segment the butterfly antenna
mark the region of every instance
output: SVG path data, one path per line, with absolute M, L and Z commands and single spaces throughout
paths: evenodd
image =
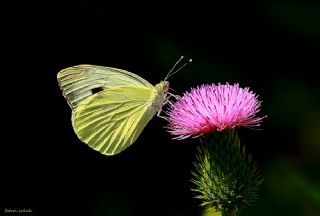
M 166 76 L 164 80 L 167 80 L 172 72 L 180 61 L 185 57 L 183 56 L 182 55 L 179 59 L 170 70 Z
M 166 80 L 173 75 L 179 71 L 183 68 L 188 64 L 192 62 L 192 59 L 189 59 L 189 61 L 185 62 L 182 66 L 177 69 L 178 70 L 173 71 L 176 66 L 184 57 L 182 55 L 178 61 L 177 61 L 173 67 L 169 72 L 165 78 L 164 80 Z
M 190 60 L 186 62 L 180 67 L 176 70 L 171 72 L 172 73 L 168 73 L 168 75 L 167 75 L 165 80 L 166 80 L 174 74 L 178 72 L 188 64 L 192 62 L 192 59 L 188 59 Z

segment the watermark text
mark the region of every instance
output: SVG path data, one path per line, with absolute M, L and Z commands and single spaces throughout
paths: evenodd
M 9 215 L 11 213 L 23 214 L 24 213 L 31 213 L 34 211 L 30 208 L 20 208 L 22 209 L 18 208 L 5 208 L 4 210 L 4 214 L 8 214 Z

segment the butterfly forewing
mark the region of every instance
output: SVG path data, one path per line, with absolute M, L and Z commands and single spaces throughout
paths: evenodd
M 138 76 L 130 72 L 116 68 L 99 66 L 91 65 L 78 65 L 64 69 L 59 72 L 57 77 L 58 79 L 59 85 L 68 103 L 73 110 L 83 101 L 95 93 L 95 89 L 99 89 L 104 90 L 104 89 L 127 85 L 136 86 L 144 86 L 148 88 L 154 88 L 149 82 Z

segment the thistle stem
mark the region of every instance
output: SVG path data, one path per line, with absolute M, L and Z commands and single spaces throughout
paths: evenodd
M 238 210 L 236 207 L 235 209 L 225 210 L 221 212 L 222 214 L 222 216 L 238 216 Z

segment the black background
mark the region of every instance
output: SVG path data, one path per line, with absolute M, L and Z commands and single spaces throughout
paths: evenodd
M 215 4 L 207 5 L 186 2 L 182 4 L 107 2 L 97 5 L 80 2 L 76 4 L 27 4 L 11 5 L 2 17 L 2 35 L 1 108 L 2 112 L 1 119 L 1 214 L 7 209 L 32 209 L 34 213 L 23 213 L 27 215 L 162 215 L 182 216 L 201 215 L 200 201 L 194 199 L 191 191 L 190 174 L 198 140 L 193 138 L 182 141 L 173 140 L 164 128 L 166 122 L 159 118 L 152 119 L 134 145 L 117 156 L 105 157 L 79 141 L 73 131 L 70 119 L 71 111 L 61 94 L 56 78 L 57 71 L 69 66 L 86 63 L 121 68 L 138 74 L 153 84 L 158 83 L 181 55 L 194 59 L 192 63 L 169 79 L 171 86 L 179 95 L 202 83 L 238 83 L 243 87 L 249 86 L 263 102 L 259 116 L 268 115 L 261 126 L 262 130 L 240 129 L 240 136 L 259 165 L 265 179 L 258 202 L 251 208 L 244 211 L 242 215 L 318 215 L 320 211 L 319 165 L 320 145 L 319 79 L 317 75 L 320 68 L 319 58 L 320 38 L 320 5 L 315 3 L 296 3 L 292 2 L 272 3 Z

